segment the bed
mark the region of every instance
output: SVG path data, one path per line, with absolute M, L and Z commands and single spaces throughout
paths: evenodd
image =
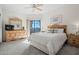
M 66 33 L 66 25 L 49 25 L 48 28 L 51 29 L 64 29 L 64 32 L 63 33 L 59 32 L 61 33 L 54 33 L 44 32 L 40 32 L 31 34 L 31 35 L 28 40 L 31 42 L 31 45 L 37 48 L 46 53 L 51 55 L 55 55 L 60 49 L 61 47 L 62 49 L 62 47 L 65 42 L 67 38 Z

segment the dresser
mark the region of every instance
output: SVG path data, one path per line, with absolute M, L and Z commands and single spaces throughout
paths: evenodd
M 6 31 L 6 42 L 12 41 L 25 38 L 27 37 L 27 33 L 26 30 L 14 30 L 10 31 Z
M 79 35 L 71 34 L 69 34 L 68 37 L 68 44 L 73 45 L 71 46 L 79 47 Z

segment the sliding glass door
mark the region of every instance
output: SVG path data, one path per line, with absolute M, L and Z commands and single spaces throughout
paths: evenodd
M 31 33 L 40 32 L 41 28 L 41 24 L 40 20 L 32 20 L 31 22 L 31 26 L 30 31 Z

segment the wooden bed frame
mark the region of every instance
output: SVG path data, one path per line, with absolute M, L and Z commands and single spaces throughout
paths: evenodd
M 54 28 L 64 29 L 64 31 L 67 35 L 67 25 L 55 24 L 49 24 L 48 27 L 50 29 L 56 29 Z

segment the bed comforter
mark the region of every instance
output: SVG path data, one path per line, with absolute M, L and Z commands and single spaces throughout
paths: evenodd
M 31 34 L 31 35 L 28 40 L 31 41 L 37 42 L 44 46 L 48 46 L 47 47 L 49 53 L 48 54 L 52 55 L 56 54 L 63 45 L 67 38 L 65 33 L 52 33 L 42 32 L 38 32 L 40 33 L 35 33 Z M 38 45 L 38 47 L 39 47 L 39 46 Z

